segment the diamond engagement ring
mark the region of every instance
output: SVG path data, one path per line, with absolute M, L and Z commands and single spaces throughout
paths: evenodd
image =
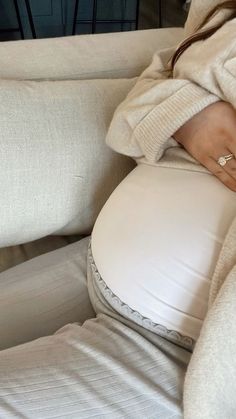
M 229 160 L 230 162 L 230 160 L 235 158 L 233 154 L 228 154 L 230 155 L 221 156 L 217 161 L 218 164 L 223 167 L 223 165 L 224 167 Z

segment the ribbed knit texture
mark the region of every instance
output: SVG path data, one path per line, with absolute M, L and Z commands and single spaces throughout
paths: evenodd
M 156 164 L 163 158 L 167 149 L 177 145 L 176 141 L 172 138 L 177 130 L 194 116 L 208 106 L 220 100 L 228 101 L 234 105 L 236 104 L 235 85 L 232 75 L 232 69 L 235 76 L 235 64 L 232 60 L 232 54 L 235 48 L 235 20 L 225 25 L 208 40 L 195 43 L 181 56 L 174 69 L 173 77 L 169 77 L 169 63 L 175 49 L 171 48 L 156 52 L 149 67 L 144 70 L 125 99 L 116 109 L 107 134 L 106 141 L 109 146 L 120 153 L 130 156 L 136 159 L 146 159 L 147 163 Z M 194 0 L 185 29 L 186 35 L 193 32 L 196 27 L 196 22 L 200 23 L 212 7 L 216 5 L 217 1 L 201 1 Z M 220 22 L 232 12 L 227 11 L 221 11 L 209 22 L 207 26 Z M 175 166 L 174 159 L 168 162 L 170 166 Z
M 15 317 L 20 302 L 21 312 L 25 311 L 25 318 L 16 319 L 14 331 L 12 324 L 11 312 L 5 313 L 4 320 L 15 343 L 39 336 L 39 338 L 0 352 L 0 419 L 100 419 L 154 419 L 158 417 L 165 419 L 180 419 L 182 415 L 182 397 L 184 377 L 191 353 L 148 330 L 119 315 L 106 301 L 96 286 L 91 267 L 86 271 L 86 255 L 88 244 L 88 238 L 14 268 L 5 273 L 1 286 L 1 296 L 7 295 L 6 302 Z M 52 325 L 56 331 L 60 323 L 66 325 L 50 336 L 45 335 L 52 333 Z M 45 337 L 41 337 L 39 326 L 40 322 Z M 52 307 L 47 306 L 48 301 L 52 303 Z M 91 302 L 95 309 L 96 313 L 92 309 Z
M 177 91 L 174 95 L 169 97 L 157 107 L 154 108 L 142 122 L 138 125 L 133 134 L 139 144 L 142 144 L 142 148 L 148 160 L 152 163 L 154 163 L 161 158 L 165 150 L 167 141 L 186 121 L 206 107 L 219 100 L 217 97 L 207 92 L 203 89 L 191 83 L 186 83 L 182 88 Z M 157 123 L 159 120 L 159 128 L 157 131 Z
M 207 106 L 219 100 L 227 101 L 236 107 L 236 49 L 235 44 L 236 18 L 226 24 L 207 40 L 195 43 L 181 56 L 175 68 L 173 79 L 168 79 L 166 70 L 168 51 L 157 51 L 150 66 L 141 74 L 132 90 L 116 110 L 107 135 L 107 142 L 114 150 L 131 156 L 139 162 L 185 169 L 191 166 L 193 170 L 207 170 L 197 163 L 171 138 L 178 128 Z M 219 419 L 236 417 L 236 364 L 235 360 L 236 334 L 236 231 L 236 218 L 227 236 L 212 279 L 210 294 L 209 311 L 205 321 L 188 369 L 184 392 L 184 415 L 186 419 Z M 221 2 L 217 0 L 193 0 L 188 20 L 185 26 L 185 36 L 192 34 L 210 10 Z M 232 12 L 222 10 L 208 25 L 221 21 Z

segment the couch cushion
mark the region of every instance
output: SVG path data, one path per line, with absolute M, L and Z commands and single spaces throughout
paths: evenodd
M 167 28 L 117 33 L 112 33 L 45 39 L 4 42 L 0 43 L 0 78 L 9 79 L 26 79 L 30 80 L 41 79 L 57 80 L 62 79 L 122 78 L 138 76 L 145 67 L 150 63 L 152 56 L 156 50 L 171 47 L 179 43 L 183 36 L 183 28 Z
M 79 240 L 83 237 L 75 235 L 73 236 L 48 236 L 31 242 L 18 245 L 0 248 L 0 273 L 10 268 L 20 264 L 26 261 L 41 255 L 52 251 L 68 245 L 69 244 Z
M 0 176 L 0 194 L 1 198 L 0 215 L 0 248 L 30 241 L 52 234 L 80 234 L 89 233 L 102 206 L 112 191 L 133 167 L 134 163 L 129 159 L 114 153 L 105 144 L 106 132 L 114 111 L 134 84 L 135 79 L 122 79 L 106 80 L 63 81 L 0 81 L 0 150 L 1 155 Z

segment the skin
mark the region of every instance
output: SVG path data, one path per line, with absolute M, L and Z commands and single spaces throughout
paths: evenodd
M 218 158 L 225 155 L 232 154 L 236 155 L 236 111 L 228 102 L 219 101 L 207 107 L 196 115 L 184 125 L 174 134 L 174 138 L 197 160 L 213 174 L 226 186 L 236 193 L 236 159 L 229 160 L 223 168 L 217 162 Z

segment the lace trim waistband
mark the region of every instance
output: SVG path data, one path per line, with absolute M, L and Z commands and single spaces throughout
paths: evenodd
M 133 321 L 139 325 L 167 339 L 188 349 L 193 349 L 195 342 L 191 337 L 185 336 L 176 331 L 167 329 L 165 326 L 158 324 L 154 322 L 150 319 L 141 315 L 140 313 L 134 310 L 113 293 L 111 289 L 107 286 L 105 282 L 102 278 L 97 268 L 93 258 L 91 247 L 91 241 L 88 250 L 88 258 L 97 284 L 101 292 L 104 297 L 112 307 L 114 309 L 120 314 L 125 317 Z

